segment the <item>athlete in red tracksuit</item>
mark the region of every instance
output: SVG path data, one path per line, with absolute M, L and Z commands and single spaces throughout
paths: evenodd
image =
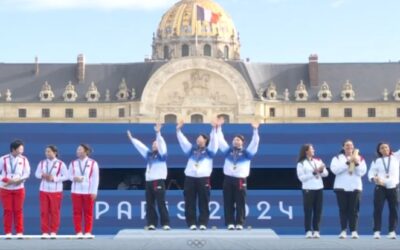
M 83 238 L 83 232 L 86 238 L 93 238 L 92 232 L 93 222 L 93 215 L 94 203 L 97 196 L 99 181 L 99 168 L 97 162 L 89 157 L 91 150 L 89 146 L 85 144 L 81 144 L 77 149 L 77 159 L 71 162 L 69 166 L 69 177 L 72 182 L 71 188 L 73 209 L 73 219 L 75 231 L 79 238 Z M 84 228 L 82 231 L 82 214 L 84 221 Z
M 60 212 L 63 193 L 63 181 L 68 180 L 68 171 L 65 163 L 58 159 L 58 151 L 57 147 L 53 145 L 50 145 L 46 147 L 45 155 L 46 153 L 46 159 L 41 161 L 38 165 L 35 174 L 36 178 L 41 179 L 40 190 L 40 204 L 41 226 L 42 238 L 48 238 L 50 233 L 52 238 L 55 238 L 59 228 L 60 220 Z
M 24 229 L 23 222 L 23 206 L 25 195 L 25 191 L 24 184 L 25 180 L 29 178 L 30 172 L 30 165 L 28 159 L 22 155 L 24 151 L 24 142 L 17 140 L 10 144 L 10 154 L 0 157 L 0 165 L 2 169 L 0 176 L 1 182 L 1 198 L 3 205 L 4 215 L 3 213 L 4 227 L 4 231 L 7 238 L 10 238 L 12 233 L 12 225 L 14 220 L 15 231 L 18 237 L 22 237 Z

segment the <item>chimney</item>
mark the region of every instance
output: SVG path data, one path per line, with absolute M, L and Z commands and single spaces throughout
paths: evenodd
M 311 54 L 309 57 L 309 76 L 310 86 L 313 87 L 318 87 L 319 83 L 318 57 L 318 55 L 316 54 Z
M 38 76 L 39 74 L 39 60 L 37 55 L 35 58 L 35 69 L 34 73 L 35 71 L 35 76 Z
M 83 54 L 79 54 L 77 58 L 77 77 L 78 83 L 83 83 L 85 79 L 85 59 Z

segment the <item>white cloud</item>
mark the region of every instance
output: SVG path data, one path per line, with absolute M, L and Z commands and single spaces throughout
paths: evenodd
M 165 7 L 170 6 L 178 0 L 0 0 L 0 8 L 5 9 L 15 8 L 19 9 L 38 10 L 70 9 L 150 9 L 161 8 Z

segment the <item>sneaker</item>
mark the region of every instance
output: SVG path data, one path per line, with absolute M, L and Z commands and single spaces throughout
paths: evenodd
M 5 239 L 9 239 L 7 240 L 12 239 L 12 234 L 11 233 L 7 233 L 6 235 L 5 233 Z
M 236 230 L 240 230 L 238 231 L 243 230 L 243 226 L 241 225 L 236 225 Z
M 373 238 L 376 239 L 380 239 L 381 237 L 380 233 L 381 232 L 378 231 L 374 232 Z
M 319 239 L 321 237 L 319 232 L 317 231 L 316 230 L 313 234 L 313 238 L 315 239 Z
M 167 231 L 171 230 L 170 226 L 168 225 L 164 225 L 163 228 L 163 230 Z
M 227 228 L 229 230 L 235 230 L 235 226 L 233 224 L 229 224 Z
M 207 228 L 205 225 L 204 225 L 200 225 L 199 229 L 203 231 L 208 229 Z
M 49 234 L 47 233 L 43 233 L 41 237 L 41 239 L 48 239 L 49 238 Z
M 189 229 L 193 231 L 196 230 L 197 230 L 197 226 L 195 225 L 191 225 Z
M 147 228 L 147 230 L 154 231 L 152 230 L 156 230 L 155 226 L 153 225 L 149 225 Z
M 23 239 L 24 235 L 23 237 L 23 233 L 18 233 L 16 235 L 18 240 L 19 239 Z
M 347 238 L 347 234 L 345 230 L 341 232 L 339 236 L 339 239 L 346 239 Z
M 79 239 L 83 239 L 83 235 L 82 232 L 80 232 L 76 234 L 76 237 Z
M 305 237 L 307 239 L 311 239 L 312 237 L 312 232 L 311 231 L 307 231 Z
M 389 239 L 396 239 L 397 237 L 396 232 L 392 231 L 390 232 L 389 233 L 387 237 Z
M 56 239 L 57 238 L 57 234 L 54 232 L 53 231 L 50 235 L 51 240 L 52 239 Z
M 86 233 L 85 233 L 84 237 L 87 239 L 94 239 L 94 235 L 88 232 Z
M 354 239 L 359 239 L 359 235 L 358 235 L 357 231 L 353 231 L 351 235 L 351 238 Z

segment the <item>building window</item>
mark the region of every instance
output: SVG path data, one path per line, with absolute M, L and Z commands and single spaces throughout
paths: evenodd
M 182 57 L 186 57 L 189 56 L 189 45 L 184 44 L 183 46 L 182 44 Z
M 344 111 L 344 117 L 351 118 L 353 116 L 352 113 L 352 108 L 345 108 Z
M 198 124 L 203 123 L 203 116 L 198 114 L 194 114 L 196 115 L 192 115 L 191 118 L 191 123 L 193 123 Z
M 374 108 L 368 108 L 368 116 L 369 118 L 373 118 L 376 117 L 376 109 Z
M 168 46 L 164 46 L 164 59 L 167 60 L 170 58 L 169 51 L 169 47 Z
M 174 114 L 168 114 L 164 116 L 164 122 L 166 123 L 173 124 L 177 123 L 177 116 Z
M 50 116 L 50 109 L 46 108 L 43 108 L 42 111 L 42 118 L 49 118 Z
M 211 56 L 212 54 L 211 46 L 208 44 L 207 43 L 204 47 L 204 51 L 203 52 L 204 56 Z
M 74 110 L 69 108 L 65 110 L 65 117 L 68 118 L 73 118 L 74 116 Z
M 26 118 L 27 116 L 27 110 L 25 109 L 20 109 L 19 108 L 18 113 L 19 118 Z
M 400 117 L 400 108 L 397 108 L 397 117 Z
M 270 108 L 269 111 L 269 117 L 276 117 L 276 109 L 274 108 Z
M 89 109 L 88 116 L 89 114 L 89 118 L 97 118 L 97 109 Z
M 321 108 L 321 117 L 327 118 L 328 116 L 329 118 L 329 108 Z
M 224 57 L 225 59 L 229 59 L 229 48 L 230 47 L 226 46 L 224 48 Z
M 297 111 L 297 116 L 300 117 L 306 117 L 306 109 L 304 108 L 298 108 Z
M 118 111 L 118 117 L 120 118 L 124 118 L 125 116 L 125 108 L 119 108 Z
M 226 114 L 221 114 L 217 116 L 219 117 L 217 118 L 223 118 L 225 123 L 229 124 L 230 122 L 230 116 Z

